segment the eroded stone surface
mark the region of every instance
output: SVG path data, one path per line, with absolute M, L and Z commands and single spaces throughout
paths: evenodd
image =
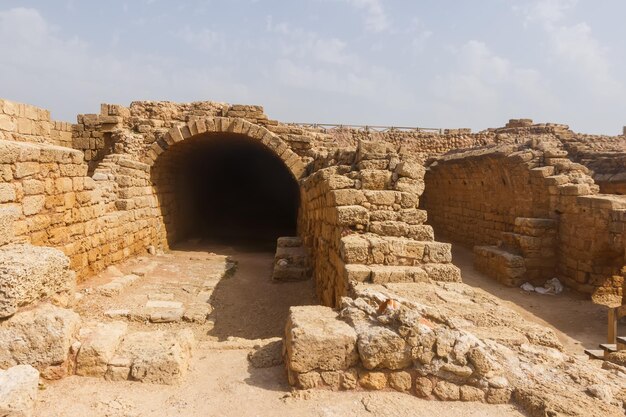
M 28 364 L 38 369 L 44 378 L 55 379 L 65 376 L 68 370 L 68 355 L 72 344 L 78 337 L 78 332 L 80 324 L 80 316 L 71 310 L 64 309 L 47 304 L 43 304 L 33 309 L 20 312 L 0 324 L 0 353 L 0 368 L 6 368 L 20 364 Z
M 303 306 L 301 307 L 291 307 L 289 320 L 286 325 L 286 354 L 288 358 L 289 369 L 301 373 L 308 372 L 316 369 L 327 370 L 344 370 L 355 364 L 359 358 L 356 347 L 357 335 L 353 328 L 337 318 L 337 313 L 327 307 L 317 306 Z
M 75 285 L 75 273 L 69 269 L 69 259 L 61 252 L 55 249 L 39 247 L 28 245 L 8 245 L 0 248 L 0 318 L 8 317 L 16 313 L 18 307 L 31 303 L 37 300 L 64 294 L 66 305 L 71 295 L 73 297 Z
M 34 368 L 28 365 L 18 365 L 5 370 L 0 370 L 0 415 L 12 417 L 31 417 L 37 396 L 39 380 L 39 372 Z

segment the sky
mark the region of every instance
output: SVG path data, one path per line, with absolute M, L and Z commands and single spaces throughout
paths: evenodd
M 102 0 L 0 0 L 0 97 L 51 109 L 54 120 L 75 121 L 77 113 L 99 113 L 100 103 L 128 104 L 135 100 L 210 101 L 263 105 L 269 117 L 285 122 L 356 124 L 443 128 L 469 127 L 475 131 L 504 125 L 510 118 L 530 118 L 538 122 L 568 123 L 576 132 L 620 134 L 626 123 L 626 4 L 625 0 L 281 0 Z

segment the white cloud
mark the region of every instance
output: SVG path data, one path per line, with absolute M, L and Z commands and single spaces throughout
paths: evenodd
M 208 29 L 204 28 L 196 31 L 192 30 L 189 26 L 185 26 L 184 28 L 176 32 L 175 31 L 175 36 L 195 48 L 207 51 L 214 49 L 220 43 L 220 37 L 218 33 Z
M 385 31 L 390 28 L 390 24 L 389 19 L 383 7 L 381 0 L 342 0 L 356 8 L 365 11 L 365 26 L 367 30 L 377 33 Z
M 442 108 L 454 113 L 467 125 L 473 125 L 476 120 L 484 120 L 486 115 L 501 120 L 511 117 L 527 117 L 529 113 L 519 114 L 530 109 L 535 112 L 544 111 L 556 105 L 557 101 L 549 92 L 548 87 L 539 72 L 535 70 L 516 66 L 506 59 L 492 52 L 485 43 L 472 39 L 459 49 L 452 50 L 456 61 L 456 69 L 444 75 L 436 77 L 431 87 L 431 93 Z
M 536 0 L 528 6 L 513 8 L 523 13 L 527 23 L 536 23 L 540 25 L 547 35 L 552 50 L 559 59 L 565 72 L 573 74 L 582 82 L 580 87 L 586 89 L 595 96 L 602 97 L 617 97 L 622 95 L 625 86 L 612 75 L 612 65 L 609 58 L 609 49 L 601 44 L 594 36 L 591 27 L 585 21 L 572 24 L 567 23 L 568 12 L 577 5 L 578 0 Z
M 56 28 L 48 23 L 38 10 L 29 8 L 15 8 L 0 12 L 0 50 L 11 51 L 0 58 L 0 89 L 5 98 L 36 104 L 53 110 L 53 116 L 70 121 L 74 118 L 77 108 L 81 112 L 97 111 L 99 102 L 111 102 L 127 104 L 134 99 L 165 99 L 186 101 L 210 98 L 218 100 L 226 98 L 245 101 L 248 96 L 248 88 L 234 79 L 230 71 L 217 65 L 205 65 L 195 68 L 182 65 L 175 60 L 155 54 L 130 55 L 118 56 L 94 48 L 88 43 L 76 37 L 70 38 L 63 37 Z
M 359 61 L 356 55 L 350 53 L 347 49 L 347 43 L 337 38 L 325 38 L 314 32 L 303 31 L 303 29 L 294 27 L 285 22 L 274 23 L 270 15 L 267 19 L 266 29 L 270 32 L 281 35 L 279 43 L 280 47 L 280 53 L 293 59 L 295 58 L 308 61 L 313 60 L 321 64 L 344 65 L 358 65 Z
M 527 23 L 538 22 L 546 24 L 553 24 L 563 20 L 566 16 L 567 12 L 577 4 L 579 0 L 537 0 L 525 6 L 513 6 L 514 10 L 521 11 L 525 16 Z

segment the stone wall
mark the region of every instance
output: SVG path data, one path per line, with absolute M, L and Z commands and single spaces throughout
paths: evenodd
M 50 111 L 30 105 L 0 99 L 0 140 L 6 140 L 48 143 L 54 145 L 71 147 L 72 143 L 71 123 L 50 120 Z
M 610 297 L 621 299 L 623 282 L 621 270 L 625 263 L 623 228 L 621 211 L 626 207 L 624 197 L 598 194 L 599 188 L 590 176 L 590 170 L 568 159 L 567 154 L 553 138 L 547 137 L 540 141 L 531 137 L 526 145 L 498 147 L 477 151 L 468 151 L 445 156 L 430 166 L 426 176 L 425 207 L 437 232 L 449 239 L 471 247 L 477 245 L 477 266 L 504 283 L 514 286 L 529 280 L 538 283 L 550 277 L 553 264 L 555 275 L 569 286 L 583 292 L 592 294 L 599 300 L 611 305 Z M 539 235 L 539 229 L 520 232 L 519 227 L 527 219 L 534 223 L 548 222 L 556 224 L 557 238 Z
M 423 181 L 424 168 L 421 164 L 402 160 L 389 144 L 377 142 L 360 142 L 356 152 L 339 152 L 333 160 L 342 163 L 321 169 L 302 181 L 302 200 L 299 224 L 299 233 L 305 244 L 313 249 L 314 274 L 318 296 L 324 305 L 337 305 L 354 282 L 414 282 L 427 280 L 460 281 L 460 272 L 451 262 L 451 245 L 435 242 L 432 227 L 423 224 L 426 219 L 426 212 L 418 209 L 419 197 L 424 188 Z
M 82 153 L 71 149 L 42 144 L 0 141 L 0 167 L 2 174 L 0 185 L 0 212 L 12 219 L 6 231 L 13 236 L 2 239 L 8 243 L 25 242 L 40 246 L 49 246 L 59 248 L 71 259 L 71 267 L 82 277 L 121 260 L 142 249 L 152 242 L 153 229 L 147 228 L 148 218 L 153 218 L 154 203 L 150 186 L 147 166 L 118 155 L 111 155 L 100 166 L 92 177 L 87 176 L 87 166 L 83 161 Z

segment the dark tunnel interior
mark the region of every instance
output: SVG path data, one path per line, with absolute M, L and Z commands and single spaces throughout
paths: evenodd
M 160 202 L 170 244 L 186 238 L 204 238 L 225 243 L 241 243 L 274 244 L 278 236 L 295 236 L 299 203 L 299 189 L 298 184 L 280 158 L 259 141 L 240 135 L 219 133 L 198 136 L 172 146 L 160 156 L 153 168 L 153 180 Z

